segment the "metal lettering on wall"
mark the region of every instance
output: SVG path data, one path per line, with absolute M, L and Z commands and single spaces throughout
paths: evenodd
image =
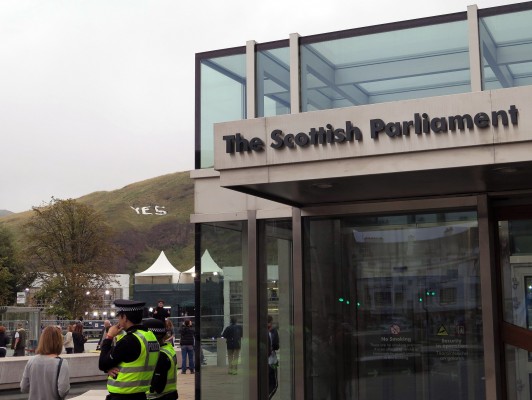
M 493 111 L 490 115 L 484 112 L 480 112 L 474 115 L 466 114 L 432 118 L 426 113 L 415 113 L 412 120 L 388 122 L 378 118 L 369 120 L 369 134 L 371 139 L 378 140 L 380 134 L 384 134 L 391 138 L 404 136 L 409 137 L 412 132 L 416 135 L 453 133 L 459 131 L 473 130 L 474 128 L 485 129 L 491 126 L 495 127 L 512 125 L 518 125 L 518 110 L 515 105 L 511 105 L 508 110 Z M 329 144 L 341 144 L 346 142 L 363 141 L 363 131 L 357 126 L 353 125 L 351 121 L 345 121 L 345 127 L 334 128 L 332 124 L 328 123 L 317 128 L 313 127 L 306 132 L 292 133 L 287 133 L 279 129 L 273 129 L 270 135 L 272 141 L 270 147 L 276 150 Z M 255 151 L 259 152 L 264 150 L 266 144 L 261 138 L 255 137 L 248 140 L 240 133 L 222 136 L 225 143 L 225 152 L 230 154 Z

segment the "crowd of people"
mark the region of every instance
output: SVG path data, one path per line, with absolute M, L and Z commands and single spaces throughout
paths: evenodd
M 0 325 L 0 358 L 6 357 L 7 353 L 8 345 L 13 351 L 13 356 L 24 356 L 26 352 L 26 331 L 22 323 L 18 323 L 17 328 L 12 334 L 11 338 L 7 335 L 5 326 Z
M 150 399 L 173 400 L 178 398 L 176 374 L 178 366 L 176 353 L 174 347 L 174 327 L 168 318 L 169 313 L 159 313 L 158 318 L 143 318 L 145 303 L 128 300 L 115 300 L 117 312 L 117 323 L 113 325 L 107 319 L 104 323 L 97 346 L 100 351 L 98 367 L 108 375 L 107 386 L 108 394 L 105 400 L 124 399 Z M 63 399 L 70 391 L 70 377 L 68 360 L 60 357 L 64 350 L 67 354 L 84 352 L 87 337 L 83 332 L 83 324 L 79 321 L 68 326 L 64 335 L 60 326 L 49 326 L 43 327 L 35 353 L 35 357 L 31 357 L 26 364 L 19 387 L 23 393 L 29 393 L 28 400 Z M 5 357 L 9 343 L 16 353 L 25 347 L 26 333 L 21 323 L 13 338 L 13 343 L 7 335 L 5 327 L 0 326 L 0 356 Z M 185 325 L 190 332 L 191 325 L 189 320 Z M 194 372 L 193 360 L 189 369 Z
M 105 400 L 129 399 L 133 400 L 150 399 L 173 400 L 178 398 L 176 376 L 178 369 L 177 355 L 174 347 L 175 334 L 169 311 L 165 308 L 162 299 L 150 318 L 145 318 L 145 303 L 131 300 L 114 300 L 117 313 L 117 322 L 113 325 L 110 320 L 105 320 L 96 346 L 100 353 L 98 367 L 107 374 L 107 389 L 109 393 Z M 64 336 L 60 326 L 48 326 L 43 328 L 35 353 L 26 364 L 20 384 L 21 391 L 29 394 L 28 400 L 52 399 L 63 399 L 70 390 L 69 368 L 68 361 L 60 356 L 64 351 L 68 354 L 84 352 L 87 338 L 83 331 L 83 323 L 79 321 L 67 326 Z M 235 376 L 238 372 L 238 368 L 243 330 L 235 317 L 230 317 L 230 323 L 221 334 L 226 341 L 228 361 L 228 373 Z M 194 355 L 195 331 L 190 319 L 185 319 L 178 330 L 181 350 L 181 374 L 195 373 Z M 276 352 L 279 348 L 279 337 L 277 332 L 272 326 L 272 317 L 268 315 L 268 352 L 269 390 L 271 398 L 277 389 L 277 370 L 278 364 Z M 9 344 L 14 351 L 14 356 L 23 355 L 26 341 L 26 331 L 21 323 L 12 338 L 8 337 L 5 327 L 0 325 L 0 357 L 5 357 Z

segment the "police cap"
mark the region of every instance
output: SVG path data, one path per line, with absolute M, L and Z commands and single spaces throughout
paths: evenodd
M 117 314 L 120 313 L 130 312 L 143 311 L 145 304 L 145 302 L 136 301 L 132 300 L 118 299 L 114 301 L 114 305 L 115 305 L 117 310 Z
M 157 336 L 161 336 L 161 335 L 166 333 L 166 330 L 165 323 L 161 320 L 154 318 L 146 318 L 142 320 L 142 325 L 148 330 L 152 332 Z

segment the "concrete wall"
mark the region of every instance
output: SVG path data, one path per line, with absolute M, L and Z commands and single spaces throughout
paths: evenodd
M 108 376 L 98 369 L 99 353 L 84 353 L 80 354 L 63 354 L 60 356 L 69 362 L 70 379 L 71 383 L 93 381 L 105 380 Z M 24 357 L 8 357 L 0 359 L 0 390 L 19 388 L 20 383 L 25 366 L 30 357 L 29 355 Z
M 107 379 L 107 375 L 98 369 L 98 361 L 100 357 L 100 353 L 82 353 L 80 354 L 61 354 L 61 357 L 68 361 L 70 376 L 70 383 L 99 381 Z M 0 358 L 0 390 L 13 389 L 20 387 L 20 381 L 26 365 L 31 356 L 24 357 L 10 357 Z M 181 366 L 181 350 L 176 348 L 177 364 Z

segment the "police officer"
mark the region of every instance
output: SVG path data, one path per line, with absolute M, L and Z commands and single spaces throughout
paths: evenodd
M 171 343 L 165 341 L 167 333 L 165 323 L 159 319 L 151 318 L 147 318 L 142 321 L 143 325 L 150 331 L 154 333 L 160 345 L 160 355 L 156 366 L 154 375 L 152 379 L 150 391 L 147 395 L 147 399 L 168 400 L 173 400 L 178 399 L 177 384 L 177 359 L 175 350 Z
M 126 399 L 131 400 L 145 400 L 157 362 L 160 347 L 154 334 L 141 325 L 144 307 L 145 303 L 129 300 L 115 300 L 114 303 L 117 309 L 118 324 L 111 326 L 102 343 L 99 361 L 99 369 L 108 373 L 107 387 L 109 394 L 105 399 L 110 400 Z M 122 330 L 126 331 L 123 336 L 117 337 Z M 115 346 L 112 345 L 115 338 L 117 339 Z

